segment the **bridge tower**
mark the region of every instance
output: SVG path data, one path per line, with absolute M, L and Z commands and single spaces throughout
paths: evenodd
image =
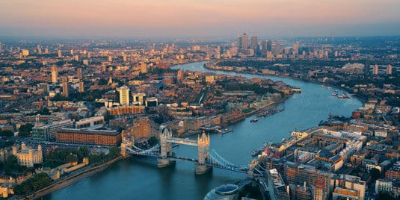
M 158 167 L 161 168 L 166 167 L 172 164 L 171 160 L 167 157 L 172 155 L 172 147 L 171 143 L 167 142 L 167 138 L 168 139 L 172 137 L 172 134 L 170 130 L 166 127 L 162 129 L 160 136 L 161 154 L 161 158 L 158 158 L 157 163 L 158 161 Z
M 130 155 L 127 152 L 126 148 L 129 147 L 127 148 L 131 148 L 132 146 L 133 143 L 134 145 L 134 138 L 132 137 L 124 137 L 122 142 L 121 145 L 121 154 L 123 157 L 127 157 Z
M 199 175 L 204 174 L 210 170 L 211 168 L 210 166 L 206 165 L 207 160 L 209 157 L 208 152 L 210 144 L 210 136 L 205 134 L 205 132 L 203 132 L 200 138 L 200 135 L 198 135 L 198 163 L 196 163 L 195 170 L 196 175 Z
M 248 164 L 249 169 L 248 172 L 248 177 L 250 178 L 254 178 L 254 169 L 258 164 L 258 160 L 254 159 Z

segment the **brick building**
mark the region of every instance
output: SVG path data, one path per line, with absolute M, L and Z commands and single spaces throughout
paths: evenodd
M 98 130 L 76 129 L 69 129 L 65 128 L 60 130 L 56 133 L 56 141 L 60 143 L 80 144 L 89 145 L 98 145 L 113 146 L 117 146 L 121 141 L 121 134 L 115 131 Z

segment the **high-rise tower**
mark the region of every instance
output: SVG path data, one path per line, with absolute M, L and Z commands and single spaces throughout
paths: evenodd
M 238 48 L 243 50 L 247 50 L 249 45 L 248 42 L 248 37 L 245 32 L 243 35 L 238 36 Z
M 63 92 L 62 90 L 63 96 L 68 97 L 69 93 L 68 88 L 68 78 L 67 76 L 63 76 L 62 79 L 62 86 Z
M 121 87 L 116 90 L 119 92 L 119 101 L 121 105 L 123 105 L 128 106 L 129 104 L 129 91 L 130 91 L 128 87 L 124 85 L 124 86 Z
M 57 83 L 58 75 L 58 73 L 57 66 L 53 65 L 51 68 L 51 77 L 52 83 Z

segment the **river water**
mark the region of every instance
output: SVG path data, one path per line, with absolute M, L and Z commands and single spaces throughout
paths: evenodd
M 130 158 L 114 164 L 103 171 L 44 197 L 42 199 L 55 200 L 71 199 L 76 200 L 112 199 L 123 200 L 127 199 L 144 200 L 150 200 L 202 199 L 208 191 L 222 184 L 235 182 L 245 178 L 245 175 L 218 169 L 214 169 L 211 173 L 200 176 L 194 176 L 194 163 L 178 162 L 170 168 L 158 169 L 155 158 Z M 287 138 L 294 129 L 300 130 L 316 126 L 322 120 L 326 120 L 330 113 L 336 115 L 350 116 L 352 111 L 360 107 L 362 103 L 355 98 L 349 99 L 339 99 L 330 95 L 335 90 L 316 84 L 288 78 L 242 74 L 238 74 L 231 72 L 220 72 L 208 70 L 203 67 L 205 61 L 175 66 L 175 69 L 217 73 L 218 74 L 239 75 L 250 78 L 265 78 L 277 81 L 282 81 L 292 86 L 301 88 L 303 93 L 294 95 L 279 106 L 285 107 L 284 111 L 266 118 L 262 118 L 256 123 L 250 123 L 250 118 L 231 126 L 234 131 L 223 135 L 217 134 L 211 135 L 211 147 L 228 161 L 237 164 L 247 164 L 251 159 L 250 153 L 267 141 L 281 142 L 282 138 Z M 181 145 L 173 150 L 178 156 L 197 157 L 197 148 Z M 339 89 L 339 93 L 344 92 Z

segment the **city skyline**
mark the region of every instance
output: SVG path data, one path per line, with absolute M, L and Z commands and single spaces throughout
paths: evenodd
M 276 0 L 265 1 L 261 0 L 242 1 L 238 0 L 230 1 L 223 0 L 198 2 L 191 0 L 187 1 L 177 0 L 164 1 L 156 0 L 147 1 L 139 0 L 118 0 L 111 4 L 108 0 L 69 1 L 62 0 L 56 2 L 45 0 L 32 2 L 27 0 L 11 1 L 0 0 L 0 36 L 61 37 L 144 37 L 148 38 L 157 37 L 223 37 L 230 36 L 234 33 L 241 33 L 244 29 L 250 35 L 264 35 L 273 37 L 336 36 L 393 36 L 400 35 L 400 5 L 400 1 L 390 0 L 381 2 L 370 0 L 343 1 L 290 0 L 284 2 Z

